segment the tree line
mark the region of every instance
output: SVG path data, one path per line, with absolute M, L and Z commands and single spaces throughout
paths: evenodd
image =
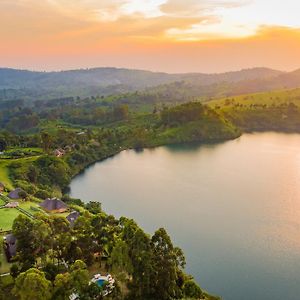
M 104 267 L 116 277 L 119 284 L 126 285 L 126 292 L 121 292 L 118 284 L 111 299 L 147 299 L 151 300 L 158 299 L 163 300 L 189 298 L 199 299 L 203 293 L 192 277 L 184 274 L 185 258 L 181 249 L 174 246 L 165 229 L 160 228 L 151 236 L 145 233 L 133 220 L 123 217 L 118 220 L 102 211 L 100 204 L 92 202 L 86 205 L 86 209 L 81 214 L 72 226 L 65 218 L 60 216 L 37 214 L 34 220 L 20 214 L 13 223 L 13 233 L 17 239 L 17 254 L 11 269 L 11 275 L 15 278 L 14 287 L 10 289 L 10 293 L 22 300 L 37 299 L 66 299 L 73 293 L 80 295 L 80 299 L 102 299 L 101 290 L 96 285 L 91 285 L 88 270 L 89 266 Z

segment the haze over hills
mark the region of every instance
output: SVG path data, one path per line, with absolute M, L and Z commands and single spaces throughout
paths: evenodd
M 80 96 L 85 97 L 89 96 L 104 95 L 129 92 L 157 87 L 170 91 L 180 83 L 180 88 L 184 90 L 191 96 L 200 96 L 215 97 L 229 95 L 233 95 L 288 88 L 300 87 L 300 70 L 292 72 L 283 72 L 266 68 L 255 68 L 217 74 L 190 73 L 182 74 L 172 74 L 139 70 L 112 68 L 100 68 L 73 70 L 57 72 L 39 72 L 4 68 L 0 68 L 0 99 L 5 100 L 22 98 L 25 99 L 36 99 L 40 98 L 47 99 L 74 96 Z

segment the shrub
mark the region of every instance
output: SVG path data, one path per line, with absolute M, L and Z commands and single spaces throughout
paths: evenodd
M 200 287 L 196 284 L 194 280 L 189 280 L 185 282 L 184 287 L 184 293 L 185 297 L 198 299 L 199 298 L 203 295 L 203 293 Z

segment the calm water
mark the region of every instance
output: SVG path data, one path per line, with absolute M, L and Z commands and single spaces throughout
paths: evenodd
M 187 258 L 187 271 L 193 274 L 202 287 L 213 293 L 220 295 L 226 300 L 300 300 L 300 135 L 292 134 L 261 133 L 244 135 L 239 139 L 215 145 L 162 147 L 138 153 L 134 151 L 125 151 L 115 157 L 89 167 L 85 172 L 75 178 L 71 184 L 71 195 L 85 200 L 99 200 L 107 212 L 118 216 L 122 215 L 133 218 L 147 231 L 151 233 L 158 227 L 165 227 L 173 239 L 174 243 L 183 249 Z

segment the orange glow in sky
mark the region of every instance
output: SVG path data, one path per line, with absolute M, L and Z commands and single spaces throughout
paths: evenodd
M 300 1 L 294 0 L 132 0 L 0 0 L 0 66 L 41 70 L 54 70 L 104 66 L 126 67 L 171 72 L 219 72 L 259 66 L 269 67 L 284 70 L 300 69 Z

